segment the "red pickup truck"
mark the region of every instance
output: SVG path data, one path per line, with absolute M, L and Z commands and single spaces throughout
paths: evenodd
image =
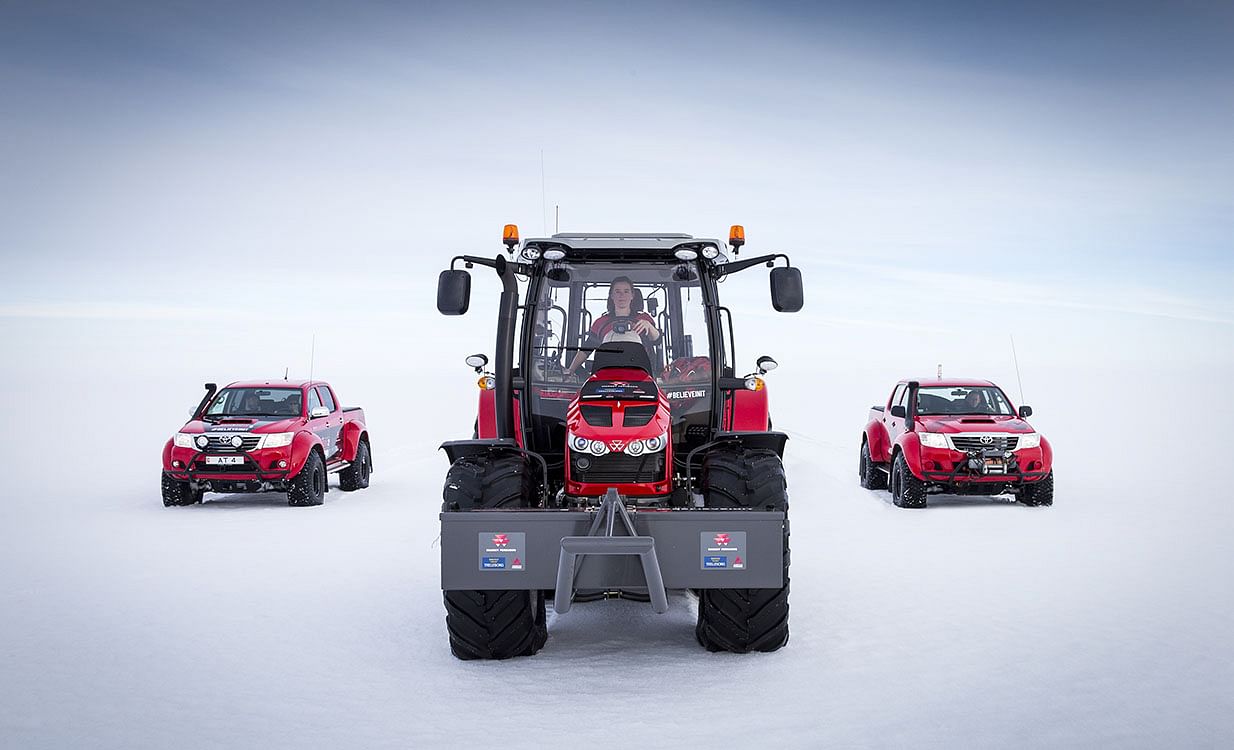
M 206 393 L 189 420 L 166 444 L 163 451 L 162 494 L 164 506 L 187 505 L 201 502 L 204 492 L 287 492 L 289 506 L 321 505 L 328 487 L 327 474 L 338 472 L 340 489 L 350 491 L 368 487 L 372 466 L 371 450 L 363 410 L 358 407 L 341 407 L 330 385 L 321 381 L 273 381 L 234 382 L 220 390 L 213 384 L 206 384 Z
M 1027 423 L 1032 407 L 1015 408 L 1001 388 L 987 380 L 902 380 L 895 387 L 885 405 L 872 407 L 861 441 L 859 471 L 861 485 L 868 489 L 890 489 L 895 506 L 907 508 L 925 508 L 928 493 L 983 495 L 1014 494 L 1019 502 L 1034 506 L 1053 505 L 1052 449 L 1048 441 Z

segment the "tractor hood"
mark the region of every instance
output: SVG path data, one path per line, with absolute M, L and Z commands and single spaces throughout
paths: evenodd
M 1034 431 L 1028 423 L 1018 417 L 1006 415 L 992 416 L 959 415 L 951 416 L 935 416 L 921 416 L 916 419 L 922 431 L 936 433 L 958 433 L 975 432 L 998 433 L 1030 433 Z
M 286 418 L 270 418 L 230 417 L 217 422 L 198 420 L 191 420 L 179 432 L 191 434 L 204 433 L 214 434 L 227 433 L 244 433 L 263 434 L 296 431 L 304 426 L 305 421 L 302 417 Z
M 586 382 L 570 406 L 567 415 L 567 427 L 570 434 L 606 441 L 613 441 L 623 447 L 629 440 L 642 439 L 663 435 L 671 429 L 671 414 L 668 403 L 651 378 L 641 370 L 629 368 L 604 368 Z

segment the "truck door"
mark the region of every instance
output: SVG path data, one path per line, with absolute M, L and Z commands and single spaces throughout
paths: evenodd
M 343 417 L 341 407 L 335 399 L 330 386 L 326 385 L 318 385 L 317 389 L 323 405 L 331 411 L 327 419 L 328 434 L 323 434 L 322 438 L 327 454 L 327 460 L 341 456 L 343 437 L 342 438 Z
M 889 456 L 891 448 L 895 445 L 899 437 L 904 431 L 905 418 L 892 415 L 892 409 L 896 406 L 907 408 L 906 399 L 907 385 L 902 383 L 896 386 L 884 412 L 884 422 L 887 428 L 889 443 L 888 442 Z
M 334 415 L 328 413 L 324 416 L 318 417 L 312 417 L 313 411 L 324 407 L 322 400 L 316 387 L 310 387 L 308 393 L 308 409 L 310 416 L 308 426 L 309 430 L 315 434 L 321 442 L 327 462 L 331 461 L 337 451 L 337 439 L 334 435 L 333 424 Z

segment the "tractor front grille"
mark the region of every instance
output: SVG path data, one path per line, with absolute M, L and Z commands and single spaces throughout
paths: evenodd
M 950 440 L 957 450 L 966 451 L 995 450 L 1006 451 L 1015 449 L 1018 442 L 1018 436 L 1010 435 L 950 435 Z M 983 442 L 983 438 L 990 438 L 990 442 Z
M 658 405 L 651 405 L 629 406 L 625 408 L 623 426 L 628 427 L 639 427 L 647 425 L 655 415 L 658 409 Z
M 592 405 L 582 405 L 580 408 L 583 419 L 588 425 L 599 427 L 613 427 L 613 411 L 611 407 Z
M 572 456 L 571 478 L 576 482 L 589 483 L 642 483 L 663 482 L 666 478 L 664 452 L 660 452 L 633 457 L 623 453 L 611 453 L 601 456 L 578 454 Z

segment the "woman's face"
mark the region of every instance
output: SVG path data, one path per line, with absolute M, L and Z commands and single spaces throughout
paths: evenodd
M 617 282 L 611 287 L 610 296 L 615 308 L 620 312 L 624 312 L 628 313 L 633 297 L 633 289 L 630 284 L 623 282 Z

